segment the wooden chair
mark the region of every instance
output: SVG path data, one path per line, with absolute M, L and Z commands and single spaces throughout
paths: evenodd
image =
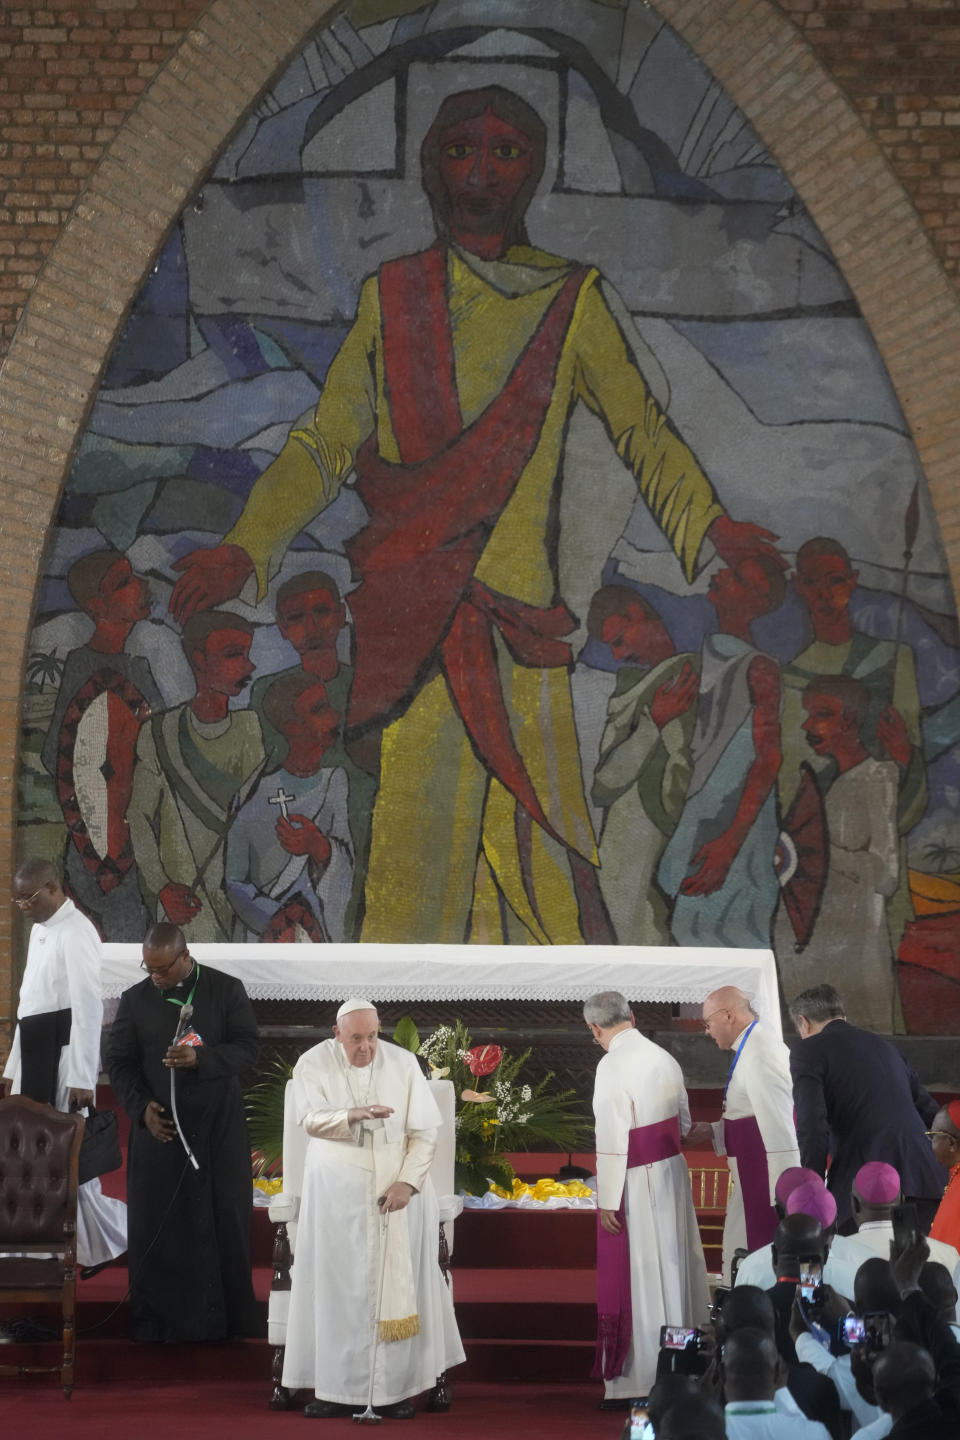
M 62 1361 L 55 1365 L 0 1364 L 0 1376 L 59 1372 L 65 1398 L 70 1399 L 74 1382 L 76 1291 L 76 1235 L 79 1153 L 85 1126 L 82 1115 L 64 1113 L 25 1097 L 15 1096 L 0 1101 L 0 1301 L 18 1304 L 59 1303 L 62 1316 Z
M 270 1202 L 269 1217 L 274 1224 L 273 1271 L 268 1307 L 268 1343 L 273 1346 L 272 1369 L 273 1388 L 269 1404 L 271 1410 L 287 1410 L 294 1405 L 294 1397 L 282 1382 L 292 1268 L 295 1262 L 296 1233 L 308 1136 L 296 1122 L 291 1099 L 292 1085 L 288 1082 L 285 1093 L 283 1157 L 282 1165 L 283 1191 Z M 429 1082 L 442 1117 L 430 1173 L 438 1200 L 440 1220 L 437 1257 L 446 1282 L 450 1286 L 450 1260 L 453 1249 L 453 1221 L 463 1210 L 463 1199 L 454 1192 L 455 1148 L 455 1096 L 453 1084 L 448 1079 Z M 451 1389 L 445 1373 L 438 1377 L 426 1407 L 433 1412 L 449 1410 L 451 1402 Z
M 730 1172 L 726 1166 L 691 1168 L 690 1173 L 694 1205 L 709 1271 L 722 1272 L 722 1242 L 730 1180 Z

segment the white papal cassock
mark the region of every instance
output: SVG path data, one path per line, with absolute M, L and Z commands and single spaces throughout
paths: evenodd
M 376 1201 L 395 1180 L 408 1182 L 416 1191 L 407 1207 L 390 1215 L 389 1227 L 403 1226 L 408 1239 L 419 1332 L 409 1338 L 379 1342 L 376 1357 L 373 1405 L 391 1405 L 432 1387 L 440 1373 L 465 1359 L 455 1321 L 452 1298 L 438 1265 L 439 1216 L 437 1199 L 429 1174 L 441 1115 L 413 1054 L 382 1040 L 369 1067 L 350 1067 L 337 1040 L 328 1040 L 303 1054 L 293 1072 L 293 1100 L 298 1120 L 309 1136 L 305 1159 L 282 1383 L 288 1388 L 313 1389 L 318 1399 L 363 1407 L 367 1401 L 380 1261 L 381 1220 Z M 350 1127 L 347 1110 L 360 1104 L 393 1106 L 392 1116 Z
M 628 1239 L 632 1321 L 632 1338 L 620 1375 L 605 1382 L 605 1394 L 609 1399 L 647 1395 L 655 1380 L 661 1325 L 699 1326 L 708 1319 L 709 1295 L 705 1263 L 692 1197 L 688 1167 L 682 1154 L 627 1168 L 630 1131 L 675 1120 L 683 1136 L 692 1123 L 680 1066 L 667 1052 L 632 1028 L 617 1033 L 597 1068 L 593 1103 L 596 1127 L 598 1205 L 615 1212 L 623 1201 Z

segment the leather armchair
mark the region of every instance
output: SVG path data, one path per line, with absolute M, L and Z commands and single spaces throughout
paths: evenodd
M 79 1154 L 85 1122 L 80 1114 L 67 1114 L 27 1098 L 16 1096 L 0 1100 L 0 1303 L 59 1303 L 62 1316 L 62 1359 L 54 1365 L 0 1364 L 0 1376 L 59 1372 L 65 1398 L 70 1398 L 74 1381 L 76 1292 L 76 1233 Z

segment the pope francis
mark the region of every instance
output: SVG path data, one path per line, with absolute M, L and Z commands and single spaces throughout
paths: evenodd
M 373 1403 L 379 1413 L 402 1419 L 414 1416 L 412 1397 L 431 1387 L 441 1373 L 464 1359 L 449 1292 L 438 1265 L 439 1206 L 429 1175 L 441 1115 L 413 1055 L 393 1045 L 378 1043 L 379 1020 L 371 1001 L 353 997 L 339 1008 L 333 1038 L 313 1047 L 300 1058 L 293 1072 L 293 1098 L 297 1119 L 308 1135 L 282 1383 L 289 1389 L 312 1389 L 317 1397 L 303 1411 L 309 1419 L 349 1414 L 366 1406 L 373 1366 Z

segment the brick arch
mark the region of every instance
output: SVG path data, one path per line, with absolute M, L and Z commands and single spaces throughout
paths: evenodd
M 0 578 L 5 599 L 0 621 L 0 766 L 7 782 L 0 791 L 0 893 L 9 894 L 13 868 L 19 698 L 39 564 L 73 451 L 122 322 L 173 222 L 250 105 L 336 5 L 334 0 L 214 0 L 184 38 L 116 135 L 38 278 L 0 377 Z M 657 9 L 710 68 L 775 155 L 822 231 L 855 294 L 890 373 L 923 463 L 956 588 L 960 579 L 960 501 L 953 492 L 953 469 L 960 450 L 960 386 L 951 368 L 960 349 L 960 301 L 936 259 L 911 202 L 858 115 L 789 19 L 769 0 L 658 0 Z M 10 1013 L 12 916 L 0 914 L 0 1019 Z

